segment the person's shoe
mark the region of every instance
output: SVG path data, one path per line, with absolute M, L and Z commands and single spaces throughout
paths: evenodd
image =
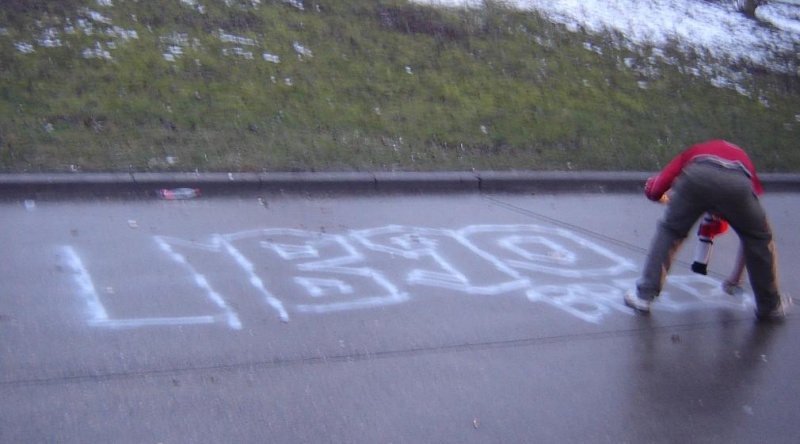
M 727 281 L 723 281 L 721 286 L 723 291 L 727 294 L 731 296 L 740 296 L 744 291 L 743 287 L 738 283 L 732 282 L 725 280 Z
M 694 261 L 691 265 L 691 270 L 695 273 L 703 275 L 707 275 L 707 264 L 702 263 Z
M 644 314 L 650 314 L 651 305 L 652 301 L 642 299 L 637 295 L 635 291 L 630 291 L 630 290 L 625 293 L 624 298 L 625 305 L 633 309 L 639 313 Z
M 774 308 L 770 310 L 761 310 L 756 307 L 755 313 L 756 317 L 759 322 L 780 322 L 785 318 L 790 306 L 793 304 L 792 298 L 787 296 L 781 295 L 778 305 Z

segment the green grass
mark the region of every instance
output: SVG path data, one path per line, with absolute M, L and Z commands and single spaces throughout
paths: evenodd
M 115 0 L 113 7 L 101 7 L 94 1 L 8 0 L 0 9 L 0 171 L 123 171 L 200 170 L 204 171 L 491 170 L 652 170 L 662 167 L 680 148 L 708 138 L 726 138 L 748 149 L 761 171 L 795 172 L 800 169 L 798 144 L 800 85 L 799 77 L 740 66 L 751 73 L 739 82 L 751 95 L 712 86 L 708 79 L 684 74 L 679 67 L 695 65 L 697 56 L 666 52 L 681 61 L 678 65 L 648 61 L 650 52 L 633 53 L 611 43 L 620 37 L 571 33 L 533 13 L 510 10 L 491 3 L 485 10 L 440 10 L 399 1 L 319 0 L 302 10 L 280 1 L 262 1 L 258 8 L 246 0 L 227 8 L 223 2 L 207 2 L 204 14 L 176 1 Z M 93 33 L 62 31 L 88 15 L 87 7 L 113 20 L 113 26 L 136 31 L 138 38 L 128 40 L 103 34 L 112 26 L 93 21 Z M 218 33 L 253 39 L 257 45 L 238 45 L 254 59 L 222 54 L 237 45 L 221 41 Z M 46 49 L 34 43 L 49 28 L 59 29 L 64 46 Z M 83 58 L 82 52 L 98 43 L 113 59 Z M 174 63 L 163 58 L 170 45 L 184 42 Z M 35 52 L 26 55 L 14 45 L 22 41 L 34 44 Z M 294 41 L 313 51 L 313 56 L 299 56 L 293 48 Z M 626 58 L 647 69 L 647 75 L 625 63 Z M 278 64 L 264 60 L 263 53 L 281 56 Z M 787 56 L 796 65 L 797 53 Z M 603 53 L 587 50 L 586 43 Z

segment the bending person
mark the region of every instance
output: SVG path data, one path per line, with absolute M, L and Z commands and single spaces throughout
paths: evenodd
M 624 297 L 625 304 L 641 313 L 649 313 L 653 302 L 660 293 L 676 253 L 692 227 L 704 213 L 711 211 L 727 221 L 740 238 L 746 266 L 755 298 L 757 319 L 764 321 L 782 319 L 791 300 L 782 298 L 778 287 L 777 262 L 772 230 L 758 196 L 764 191 L 750 158 L 742 149 L 731 143 L 721 140 L 713 140 L 688 147 L 673 159 L 659 174 L 648 179 L 645 189 L 646 196 L 653 201 L 660 201 L 667 190 L 671 190 L 664 217 L 659 221 L 649 249 L 642 274 L 636 285 L 636 291 L 627 291 Z

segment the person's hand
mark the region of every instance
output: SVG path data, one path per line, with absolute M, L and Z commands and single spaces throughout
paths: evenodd
M 645 195 L 649 200 L 657 202 L 666 203 L 662 199 L 666 198 L 666 193 L 658 198 L 653 195 L 653 188 L 658 175 L 654 175 L 647 179 L 644 190 Z

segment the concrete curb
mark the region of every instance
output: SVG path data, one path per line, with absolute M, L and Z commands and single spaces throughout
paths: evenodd
M 483 171 L 479 172 L 374 172 L 222 173 L 62 173 L 0 174 L 0 197 L 15 198 L 31 198 L 45 196 L 68 197 L 108 197 L 149 195 L 159 189 L 183 187 L 200 188 L 205 196 L 247 192 L 263 192 L 394 193 L 488 192 L 507 193 L 568 192 L 640 192 L 646 180 L 654 172 L 583 171 Z M 761 174 L 761 179 L 768 192 L 800 192 L 800 174 Z

